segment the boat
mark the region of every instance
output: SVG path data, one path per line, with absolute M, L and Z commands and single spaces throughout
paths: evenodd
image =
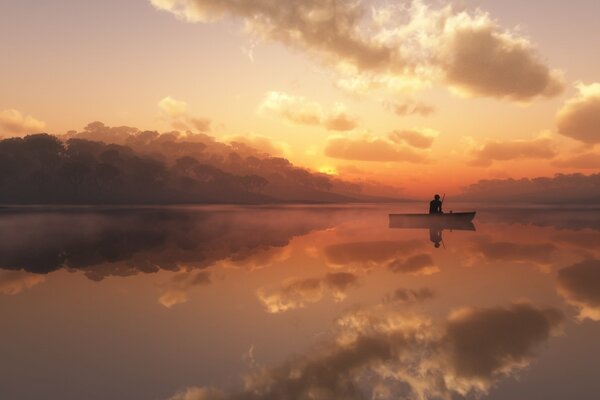
M 427 214 L 389 214 L 389 224 L 390 228 L 402 228 L 425 229 L 436 229 L 440 230 L 444 229 L 457 230 L 475 230 L 472 220 L 474 219 L 476 212 L 449 212 L 451 213 Z

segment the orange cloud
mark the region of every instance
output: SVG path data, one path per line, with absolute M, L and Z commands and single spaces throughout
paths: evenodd
M 431 147 L 435 139 L 438 135 L 438 132 L 432 130 L 426 129 L 428 130 L 401 130 L 392 132 L 388 135 L 389 139 L 396 143 L 405 143 L 413 147 L 422 149 L 426 149 Z
M 45 281 L 46 277 L 21 271 L 0 271 L 0 294 L 11 295 L 15 295 L 21 293 L 23 290 L 28 289 Z
M 596 153 L 584 153 L 571 157 L 553 161 L 552 164 L 558 167 L 564 168 L 583 169 L 600 169 L 600 154 Z
M 581 83 L 577 86 L 579 91 L 578 95 L 568 101 L 558 112 L 557 117 L 558 132 L 563 135 L 589 144 L 595 144 L 600 143 L 600 83 L 594 83 L 590 85 L 585 85 Z
M 0 111 L 0 134 L 9 135 L 18 135 L 41 132 L 45 127 L 45 122 L 38 120 L 31 116 L 22 114 L 20 111 L 13 109 L 8 109 L 6 110 Z
M 435 112 L 435 107 L 421 102 L 388 102 L 384 104 L 386 108 L 390 110 L 396 114 L 400 116 L 409 116 L 414 115 L 427 116 Z
M 473 166 L 481 166 L 486 167 L 491 165 L 493 161 L 506 161 L 520 159 L 552 159 L 558 154 L 552 140 L 547 138 L 539 138 L 531 140 L 516 140 L 500 142 L 488 142 L 479 149 L 474 152 L 475 157 L 469 164 Z
M 358 124 L 357 119 L 349 115 L 343 105 L 337 104 L 331 112 L 325 112 L 319 103 L 309 100 L 304 97 L 291 95 L 286 93 L 272 91 L 267 94 L 259 106 L 259 112 L 267 115 L 271 114 L 279 117 L 291 123 L 303 125 L 321 126 L 329 130 L 338 131 L 348 131 L 354 129 Z
M 329 157 L 348 160 L 365 161 L 425 163 L 427 160 L 425 155 L 417 152 L 407 147 L 399 145 L 389 140 L 375 137 L 364 137 L 355 139 L 337 136 L 329 137 L 325 150 L 325 154 Z

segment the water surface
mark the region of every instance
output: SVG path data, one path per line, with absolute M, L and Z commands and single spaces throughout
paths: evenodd
M 503 209 L 464 205 L 456 209 L 478 209 L 474 230 L 389 229 L 388 212 L 420 212 L 415 204 L 373 206 L 120 208 L 25 208 L 0 210 L 0 365 L 0 399 L 399 399 L 533 399 L 600 399 L 600 282 L 600 213 L 594 209 L 516 207 Z

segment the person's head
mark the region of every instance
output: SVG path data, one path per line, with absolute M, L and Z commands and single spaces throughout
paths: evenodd
M 435 194 L 434 198 L 436 199 L 434 200 L 439 200 L 440 199 L 440 195 L 439 194 Z

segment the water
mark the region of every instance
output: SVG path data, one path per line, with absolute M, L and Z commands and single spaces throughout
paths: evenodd
M 600 399 L 600 344 L 600 214 L 596 209 L 494 208 L 459 204 L 456 209 L 477 209 L 476 230 L 443 231 L 437 249 L 428 230 L 388 228 L 388 213 L 418 211 L 418 204 L 371 206 L 208 207 L 115 209 L 80 208 L 60 209 L 28 208 L 0 210 L 0 399 L 356 399 L 367 398 L 450 399 L 471 398 L 500 399 Z

